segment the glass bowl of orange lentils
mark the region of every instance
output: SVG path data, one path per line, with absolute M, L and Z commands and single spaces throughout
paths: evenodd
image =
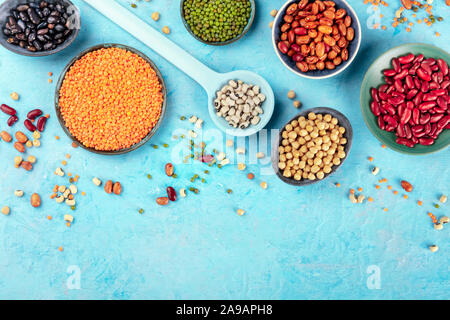
M 102 44 L 87 49 L 72 59 L 63 71 L 56 86 L 55 101 L 56 114 L 65 133 L 76 143 L 86 150 L 99 154 L 110 155 L 124 154 L 137 149 L 149 141 L 161 124 L 166 110 L 166 88 L 162 75 L 154 63 L 146 55 L 135 49 L 121 44 Z

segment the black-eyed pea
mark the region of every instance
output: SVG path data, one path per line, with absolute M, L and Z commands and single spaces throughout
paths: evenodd
M 318 171 L 316 175 L 319 180 L 322 180 L 325 176 L 324 172 L 322 171 Z
M 362 194 L 360 194 L 357 199 L 358 203 L 362 204 L 364 202 L 365 198 L 366 197 Z
M 450 220 L 449 217 L 445 216 L 442 216 L 439 220 L 439 221 L 441 224 L 445 224 L 449 223 Z
M 350 193 L 349 196 L 350 201 L 354 204 L 358 203 L 358 201 L 355 196 L 354 193 Z
M 434 229 L 437 230 L 442 230 L 443 228 L 443 224 L 439 223 L 435 223 L 434 225 Z
M 445 195 L 441 195 L 440 199 L 439 199 L 441 203 L 446 203 L 447 201 L 447 196 Z
M 65 187 L 67 186 L 61 185 L 58 187 L 58 192 L 63 193 L 65 192 L 67 188 Z
M 64 202 L 65 198 L 64 200 L 64 196 L 58 196 L 60 197 L 56 197 L 55 200 L 57 203 L 61 203 Z

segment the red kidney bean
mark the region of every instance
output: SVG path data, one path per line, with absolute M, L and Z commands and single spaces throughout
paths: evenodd
M 405 136 L 404 126 L 400 125 L 398 127 L 397 125 L 396 134 L 397 136 L 403 138 L 405 138 L 406 134 Z
M 167 186 L 167 194 L 170 201 L 176 201 L 177 199 L 177 194 L 174 188 L 169 186 L 168 188 Z
M 435 123 L 437 122 L 444 117 L 444 114 L 442 113 L 437 113 L 433 115 L 430 118 L 430 123 Z
M 378 117 L 381 113 L 379 106 L 379 105 L 376 101 L 372 101 L 370 105 L 372 113 L 376 116 Z
M 29 119 L 27 119 L 24 121 L 24 125 L 30 132 L 34 132 L 36 131 L 36 127 L 35 126 Z
M 382 118 L 382 116 L 379 116 L 377 121 L 378 123 L 379 128 L 382 130 L 384 130 L 386 127 L 386 125 Z
M 371 88 L 371 92 L 372 100 L 373 98 L 376 102 L 380 102 L 380 99 L 378 95 L 378 90 L 375 88 Z
M 435 90 L 440 88 L 440 85 L 437 83 L 433 81 L 434 82 L 430 82 L 429 89 L 431 90 Z
M 419 138 L 423 137 L 427 135 L 425 131 L 415 132 L 413 130 L 413 136 L 417 138 Z
M 414 97 L 413 102 L 416 106 L 420 104 L 422 101 L 423 94 L 424 93 L 420 92 Z
M 428 146 L 434 144 L 434 139 L 430 138 L 420 138 L 419 141 L 420 144 L 423 145 Z
M 415 144 L 419 143 L 418 142 L 418 138 L 417 138 L 413 135 L 412 134 L 411 141 Z
M 300 36 L 307 35 L 308 33 L 307 29 L 303 27 L 298 27 L 294 29 L 294 31 L 295 35 Z
M 446 98 L 440 97 L 437 98 L 437 103 L 439 107 L 443 109 L 447 109 L 447 103 L 445 99 Z
M 401 80 L 398 79 L 394 81 L 394 85 L 397 91 L 403 93 L 404 91 L 404 90 Z
M 398 124 L 395 118 L 389 115 L 385 115 L 384 114 L 383 119 L 387 124 L 388 125 L 393 128 L 397 127 Z
M 414 89 L 415 87 L 415 85 L 413 79 L 409 74 L 408 76 L 406 76 L 405 80 L 406 84 L 409 89 Z
M 420 124 L 424 125 L 430 122 L 431 116 L 431 114 L 427 113 L 423 113 L 420 118 L 419 121 Z
M 398 60 L 401 64 L 406 64 L 411 63 L 414 59 L 415 58 L 414 54 L 410 53 L 410 54 L 403 56 L 399 57 Z
M 415 108 L 414 110 L 413 108 L 412 115 L 412 119 L 414 124 L 418 125 L 419 123 L 419 121 L 421 113 L 419 109 Z
M 394 105 L 398 105 L 404 102 L 404 98 L 398 96 L 396 97 L 390 97 L 386 100 L 391 104 Z
M 385 131 L 389 132 L 393 132 L 395 129 L 396 128 L 387 124 L 385 130 Z
M 425 124 L 424 128 L 424 132 L 425 134 L 429 134 L 431 130 L 431 128 L 432 128 L 430 123 L 426 123 L 428 124 Z
M 448 124 L 443 128 L 446 129 L 450 129 L 450 123 Z
M 407 94 L 406 99 L 409 100 L 410 100 L 415 97 L 418 92 L 418 90 L 417 89 L 414 89 L 410 90 Z
M 304 60 L 304 56 L 299 53 L 296 54 L 295 53 L 292 57 L 292 60 L 297 63 L 298 62 L 300 62 Z
M 412 110 L 414 107 L 414 103 L 411 101 L 407 101 L 406 106 L 406 108 Z
M 402 114 L 403 116 L 403 113 L 406 108 L 406 103 L 403 103 L 399 105 L 397 109 L 397 115 L 401 117 Z
M 45 117 L 40 117 L 37 122 L 37 127 L 38 131 L 42 132 L 44 131 L 47 120 L 47 117 L 43 116 Z
M 420 89 L 422 84 L 421 80 L 417 77 L 415 77 L 413 78 L 415 85 L 415 87 L 418 89 Z
M 391 77 L 385 77 L 385 80 L 386 84 L 391 85 L 392 85 L 394 81 L 393 80 Z M 387 93 L 389 92 L 387 91 L 386 91 Z
M 403 69 L 400 73 L 398 73 L 394 76 L 394 80 L 398 79 L 402 79 L 406 77 L 408 75 L 408 71 L 407 69 Z
M 299 52 L 301 51 L 301 47 L 295 43 L 294 43 L 292 44 L 291 45 L 291 49 L 295 51 L 295 52 Z
M 437 89 L 435 90 L 434 90 L 430 93 L 436 94 L 436 96 L 442 96 L 446 95 L 446 90 L 444 89 Z
M 437 65 L 433 65 L 432 67 L 431 65 L 431 69 L 433 72 L 437 72 L 439 69 L 439 67 Z
M 395 115 L 396 113 L 396 109 L 390 104 L 386 104 L 384 107 L 387 112 L 391 115 Z
M 378 94 L 381 100 L 386 101 L 389 96 L 388 94 L 382 91 L 379 91 Z
M 385 93 L 389 86 L 386 84 L 382 84 L 384 85 L 380 85 L 378 89 L 379 93 L 381 92 Z
M 31 120 L 33 120 L 42 115 L 44 113 L 39 109 L 33 109 L 35 110 L 31 110 L 27 115 L 27 118 Z
M 401 65 L 397 58 L 395 58 L 392 60 L 392 64 L 394 68 L 394 69 L 397 73 L 401 71 Z
M 428 92 L 430 88 L 429 83 L 430 82 L 422 81 L 421 87 L 420 88 L 423 93 L 424 93 Z
M 419 105 L 418 107 L 420 111 L 426 111 L 433 108 L 435 105 L 436 107 L 436 102 L 434 101 L 427 101 L 429 102 L 424 102 Z
M 448 115 L 444 117 L 440 120 L 439 121 L 437 125 L 438 129 L 441 129 L 447 126 L 450 122 L 450 115 Z
M 443 82 L 443 77 L 442 72 L 436 72 L 432 74 L 432 78 L 433 82 L 435 82 L 439 84 Z
M 411 63 L 409 63 L 404 65 L 403 64 L 402 69 L 408 69 L 406 70 L 412 69 L 410 68 L 414 65 Z
M 437 61 L 438 67 L 439 65 L 440 70 L 445 77 L 449 72 L 448 65 L 443 59 L 438 59 Z
M 285 43 L 287 42 L 281 41 L 278 44 L 278 48 L 282 53 L 286 54 L 288 52 L 289 48 L 289 46 Z
M 398 73 L 393 69 L 386 69 L 388 70 L 384 70 L 383 73 L 386 77 L 392 77 L 396 75 Z
M 0 107 L 0 110 L 6 114 L 10 115 L 11 116 L 17 115 L 15 114 L 17 113 L 16 110 L 14 108 L 10 107 L 7 105 L 6 104 L 2 104 Z
M 410 148 L 413 148 L 414 147 L 416 143 L 415 144 L 412 140 L 404 138 L 397 138 L 396 141 L 397 145 L 398 144 L 404 145 Z
M 425 81 L 429 82 L 431 81 L 431 77 L 422 67 L 418 69 L 417 72 L 418 77 Z
M 7 121 L 7 125 L 10 127 L 14 125 L 18 120 L 18 117 L 16 115 L 12 115 Z
M 423 63 L 428 64 L 430 66 L 434 65 L 436 64 L 436 60 L 433 58 L 428 58 L 424 60 Z
M 432 70 L 430 66 L 424 62 L 423 62 L 420 67 L 421 68 L 429 75 L 431 75 L 433 71 Z
M 409 139 L 411 139 L 412 135 L 412 133 L 409 125 L 407 124 L 405 124 L 404 127 L 405 137 Z
M 295 31 L 291 29 L 288 33 L 288 40 L 290 44 L 294 43 L 296 38 L 296 36 L 294 32 Z
M 401 116 L 400 121 L 401 124 L 407 124 L 411 118 L 412 114 L 412 110 L 408 108 L 406 108 Z
M 428 93 L 427 93 L 423 95 L 423 101 L 427 102 L 430 101 L 434 101 L 439 97 L 434 93 L 435 91 L 432 92 Z
M 435 134 L 437 130 L 437 125 L 433 123 L 431 126 L 431 130 L 429 134 L 430 137 L 433 137 Z
M 411 127 L 411 131 L 414 133 L 412 134 L 422 132 L 424 130 L 424 126 L 422 125 L 418 125 Z
M 447 110 L 445 109 L 443 109 L 435 107 L 435 108 L 429 110 L 430 113 L 433 114 L 443 114 L 447 112 Z
M 419 63 L 423 61 L 424 59 L 424 55 L 422 54 L 418 54 L 420 55 L 417 55 L 413 61 L 415 63 L 419 62 L 417 63 Z

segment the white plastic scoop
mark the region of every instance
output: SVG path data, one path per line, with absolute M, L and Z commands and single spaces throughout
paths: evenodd
M 113 0 L 83 0 L 87 3 L 156 52 L 188 75 L 202 86 L 208 95 L 208 109 L 210 116 L 217 126 L 228 134 L 235 136 L 248 136 L 256 133 L 266 126 L 272 116 L 274 108 L 274 95 L 272 89 L 265 79 L 255 73 L 248 71 L 235 71 L 223 74 L 215 72 L 200 62 L 167 38 L 122 6 Z M 236 80 L 241 80 L 247 83 L 259 86 L 266 99 L 262 105 L 264 113 L 260 115 L 261 119 L 257 125 L 252 125 L 245 129 L 234 128 L 229 125 L 225 119 L 217 116 L 213 103 L 217 92 L 231 79 Z

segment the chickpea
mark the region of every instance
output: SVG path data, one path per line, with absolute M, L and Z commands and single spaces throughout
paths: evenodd
M 313 159 L 309 159 L 308 158 L 307 163 L 309 166 L 313 166 L 314 164 L 314 163 Z
M 306 141 L 308 141 L 312 140 L 311 136 L 308 135 L 304 137 Z
M 282 134 L 282 138 L 287 139 L 288 137 L 288 132 L 287 131 L 283 131 Z
M 316 178 L 315 174 L 311 173 L 308 175 L 308 179 L 312 181 L 316 180 Z
M 321 158 L 320 157 L 316 157 L 318 158 L 315 158 L 313 162 L 314 162 L 314 165 L 320 166 L 322 163 L 323 162 Z
M 309 150 L 306 154 L 306 156 L 309 160 L 310 159 L 314 158 L 314 154 L 310 151 Z
M 291 124 L 287 124 L 289 125 L 286 125 L 285 129 L 287 130 L 285 131 L 289 131 L 288 132 L 293 130 L 293 128 Z
M 306 165 L 304 169 L 304 172 L 310 173 L 311 171 L 311 166 L 307 165 Z
M 288 159 L 288 160 L 293 158 L 293 156 L 291 152 L 288 152 L 286 155 L 286 159 Z
M 292 153 L 294 157 L 295 158 L 299 158 L 300 156 L 300 152 L 297 150 L 293 150 Z
M 303 172 L 302 174 L 302 178 L 305 179 L 309 178 L 308 177 L 308 173 L 307 172 Z
M 340 144 L 343 145 L 347 144 L 347 139 L 345 138 L 341 138 L 339 141 Z
M 312 173 L 316 173 L 320 171 L 320 167 L 316 165 L 315 165 L 311 167 L 311 171 Z
M 294 158 L 292 161 L 294 165 L 294 169 L 298 170 L 299 169 L 298 166 L 299 162 L 300 162 L 299 158 Z
M 307 153 L 308 149 L 304 144 L 300 149 L 300 153 L 301 152 L 305 154 Z
M 279 158 L 281 162 L 286 162 L 287 158 L 286 160 L 286 156 L 287 155 L 283 154 L 279 156 L 281 157 Z
M 306 162 L 303 160 L 302 159 L 299 163 L 299 167 L 300 169 L 304 169 L 306 165 Z
M 311 120 L 315 120 L 316 118 L 316 114 L 312 112 L 311 111 L 308 115 L 308 119 Z
M 343 127 L 339 127 L 339 129 L 338 129 L 341 134 L 344 134 L 346 131 L 347 130 Z
M 290 170 L 284 170 L 283 175 L 285 177 L 290 178 L 291 177 L 291 173 Z
M 333 158 L 333 164 L 337 166 L 338 165 L 340 165 L 341 161 L 339 158 Z
M 324 165 L 323 172 L 327 174 L 331 172 L 332 170 L 330 166 L 326 165 L 325 167 Z
M 337 156 L 339 156 L 337 157 L 341 159 L 345 158 L 346 154 L 344 151 L 338 151 Z
M 304 137 L 308 135 L 308 131 L 304 129 L 300 131 L 300 136 Z
M 319 137 L 319 132 L 315 130 L 312 132 L 311 132 L 310 136 L 315 139 L 315 138 Z
M 311 125 L 307 125 L 306 128 L 307 132 L 311 133 L 314 129 Z
M 323 144 L 321 147 L 323 151 L 327 152 L 328 151 L 330 147 L 329 144 Z
M 290 131 L 292 132 L 289 132 L 288 136 L 290 137 L 288 138 L 295 139 L 297 138 L 297 133 L 295 131 Z
M 332 118 L 333 117 L 329 114 L 326 114 L 323 119 L 327 122 L 330 122 Z
M 288 146 L 289 145 L 289 141 L 287 139 L 283 139 L 282 141 L 282 145 L 284 146 Z
M 285 147 L 285 153 L 291 152 L 292 151 L 292 147 L 289 145 Z
M 278 150 L 280 154 L 284 153 L 284 147 L 283 146 L 279 146 Z
M 325 176 L 324 172 L 323 171 L 319 171 L 316 175 L 319 180 L 322 180 Z
M 302 175 L 301 171 L 297 171 L 295 175 L 294 176 L 294 180 L 299 181 L 302 179 Z
M 323 119 L 323 115 L 321 114 L 317 114 L 316 117 L 318 120 L 322 120 Z

